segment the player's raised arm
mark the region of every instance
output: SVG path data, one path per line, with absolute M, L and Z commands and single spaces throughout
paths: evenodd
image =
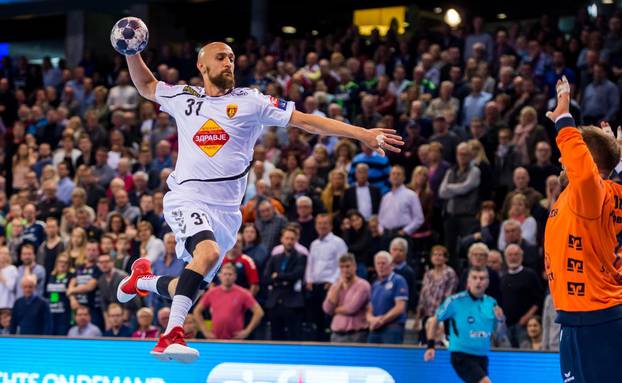
M 294 126 L 315 134 L 338 136 L 352 138 L 360 141 L 380 154 L 384 156 L 386 150 L 397 152 L 401 152 L 400 148 L 404 143 L 401 137 L 395 134 L 396 130 L 383 128 L 371 129 L 366 129 L 347 124 L 336 120 L 315 115 L 305 113 L 295 110 L 292 114 L 290 124 Z
M 574 119 L 569 112 L 570 96 L 570 85 L 565 77 L 557 82 L 557 104 L 556 109 L 547 113 L 547 117 L 555 122 L 558 133 L 556 141 L 561 153 L 561 161 L 568 179 L 568 187 L 570 194 L 570 202 L 575 212 L 586 218 L 596 218 L 601 214 L 602 204 L 605 197 L 603 178 L 606 178 L 619 159 L 615 160 L 610 170 L 607 158 L 607 151 L 604 146 L 610 141 L 615 145 L 615 141 L 610 139 L 601 129 L 590 127 L 584 128 L 583 132 L 577 129 Z M 589 149 L 583 136 L 589 137 L 593 148 Z
M 155 102 L 155 94 L 157 82 L 151 71 L 147 67 L 140 54 L 138 54 L 131 56 L 126 56 L 129 71 L 132 81 L 137 89 L 141 96 Z

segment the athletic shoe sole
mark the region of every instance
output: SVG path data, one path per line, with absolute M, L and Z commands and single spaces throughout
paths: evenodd
M 200 355 L 198 350 L 192 348 L 177 344 L 172 344 L 167 347 L 165 351 L 161 353 L 159 352 L 151 351 L 150 354 L 160 361 L 169 361 L 173 360 L 182 363 L 191 363 L 195 361 Z

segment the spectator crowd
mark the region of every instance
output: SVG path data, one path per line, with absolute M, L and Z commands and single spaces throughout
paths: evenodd
M 383 157 L 351 140 L 309 135 L 295 128 L 277 130 L 267 125 L 254 149 L 254 160 L 241 210 L 244 218 L 235 247 L 227 253 L 218 277 L 196 304 L 184 327 L 188 338 L 295 340 L 385 343 L 426 343 L 425 324 L 446 297 L 465 288 L 469 267 L 487 267 L 490 283 L 486 293 L 496 299 L 507 315 L 508 337 L 494 340 L 494 346 L 556 351 L 559 335 L 543 269 L 543 236 L 546 220 L 561 191 L 555 127 L 543 116 L 555 103 L 555 84 L 564 74 L 573 86 L 573 114 L 585 124 L 617 123 L 622 83 L 622 24 L 620 15 L 592 18 L 580 10 L 571 31 L 562 33 L 548 14 L 533 23 L 507 23 L 507 28 L 487 29 L 482 18 L 474 16 L 467 26 L 452 30 L 445 25 L 418 35 L 398 34 L 394 23 L 385 35 L 361 36 L 355 26 L 330 35 L 293 39 L 276 36 L 263 45 L 251 38 L 236 46 L 236 86 L 255 88 L 267 95 L 294 101 L 299 110 L 348 122 L 364 128 L 394 128 L 406 141 L 402 151 Z M 175 239 L 162 215 L 166 180 L 176 164 L 178 138 L 174 120 L 154 103 L 141 99 L 132 84 L 122 55 L 107 63 L 88 53 L 73 69 L 45 58 L 42 65 L 33 65 L 25 58 L 4 57 L 0 66 L 0 190 L 0 333 L 151 338 L 167 326 L 170 302 L 151 294 L 121 306 L 116 299 L 116 289 L 136 258 L 149 257 L 155 273 L 178 276 L 185 265 L 175 257 Z M 202 86 L 195 67 L 196 47 L 188 42 L 145 51 L 143 56 L 157 78 L 168 83 Z

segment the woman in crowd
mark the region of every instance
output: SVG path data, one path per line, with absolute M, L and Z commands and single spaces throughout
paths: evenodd
M 372 236 L 367 224 L 362 214 L 356 210 L 349 210 L 346 214 L 345 220 L 347 220 L 347 224 L 343 229 L 342 236 L 348 247 L 348 251 L 354 255 L 357 263 L 357 275 L 362 278 L 367 278 L 369 269 L 373 269 L 373 255 L 370 251 Z
M 458 277 L 454 270 L 447 264 L 449 257 L 448 249 L 440 245 L 436 245 L 432 247 L 430 258 L 432 267 L 425 273 L 417 307 L 416 309 L 415 326 L 420 332 L 420 342 L 425 343 L 425 325 L 428 318 L 434 315 L 441 303 L 449 296 L 454 293 L 458 283 Z
M 70 271 L 70 259 L 67 253 L 63 251 L 56 259 L 52 273 L 47 277 L 47 281 L 45 287 L 45 297 L 49 303 L 52 323 L 52 330 L 51 335 L 67 335 L 70 325 L 72 313 L 69 299 L 66 293 L 70 282 L 75 275 Z
M 542 340 L 543 337 L 542 320 L 540 316 L 533 316 L 528 320 L 527 325 L 527 331 L 528 339 L 521 342 L 520 349 L 536 351 L 544 350 Z
M 147 307 L 144 307 L 138 310 L 137 315 L 138 326 L 137 330 L 132 333 L 132 338 L 144 339 L 151 338 L 157 338 L 159 335 L 159 329 L 152 324 L 154 316 L 152 309 Z
M 527 204 L 527 200 L 525 196 L 519 193 L 513 196 L 511 200 L 510 209 L 508 215 L 508 219 L 504 221 L 500 230 L 497 249 L 505 249 L 507 243 L 505 238 L 504 227 L 508 220 L 515 220 L 519 222 L 522 230 L 522 238 L 534 246 L 536 244 L 537 234 L 537 222 L 530 214 Z

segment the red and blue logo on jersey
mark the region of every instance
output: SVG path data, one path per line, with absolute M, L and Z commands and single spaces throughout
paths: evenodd
M 276 98 L 272 96 L 269 96 L 270 101 L 273 106 L 280 109 L 285 111 L 287 107 L 287 102 L 284 100 Z

